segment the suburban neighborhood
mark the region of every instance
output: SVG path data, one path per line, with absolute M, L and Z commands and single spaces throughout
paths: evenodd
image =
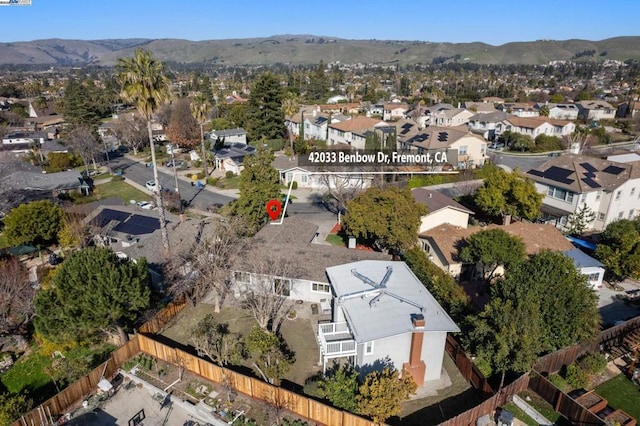
M 640 415 L 640 64 L 635 35 L 590 42 L 542 40 L 476 48 L 475 44 L 343 39 L 307 35 L 207 40 L 135 39 L 0 41 L 0 363 L 0 425 L 325 425 L 334 426 L 413 425 L 636 425 Z M 24 5 L 8 2 L 6 10 Z

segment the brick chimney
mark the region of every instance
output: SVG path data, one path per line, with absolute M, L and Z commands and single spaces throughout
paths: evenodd
M 426 370 L 426 366 L 424 362 L 421 358 L 422 347 L 423 343 L 425 322 L 424 315 L 420 314 L 412 315 L 412 321 L 414 329 L 411 339 L 410 353 L 409 362 L 403 364 L 403 370 L 410 374 L 415 382 L 420 388 L 424 383 L 424 378 Z

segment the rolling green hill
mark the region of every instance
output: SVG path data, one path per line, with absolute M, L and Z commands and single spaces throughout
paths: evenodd
M 435 59 L 442 61 L 451 60 L 484 64 L 544 64 L 554 60 L 569 60 L 586 51 L 594 53 L 579 59 L 619 59 L 640 59 L 640 36 L 618 37 L 599 41 L 577 40 L 542 40 L 531 42 L 515 42 L 494 46 L 483 43 L 435 43 L 420 41 L 369 40 L 349 40 L 308 35 L 281 35 L 267 38 L 212 40 L 196 42 L 178 39 L 128 39 L 96 40 L 92 41 L 51 39 L 25 42 L 0 43 L 0 64 L 84 65 L 88 64 L 113 65 L 117 58 L 128 55 L 139 46 L 152 50 L 161 60 L 183 63 L 206 63 L 264 65 L 279 63 L 311 64 L 319 61 L 349 63 L 397 63 L 401 64 L 430 63 Z

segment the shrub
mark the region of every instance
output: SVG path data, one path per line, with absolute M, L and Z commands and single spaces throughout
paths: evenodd
M 578 360 L 578 365 L 588 374 L 595 374 L 593 375 L 601 374 L 605 370 L 607 363 L 607 359 L 603 354 L 599 353 L 590 353 Z
M 212 186 L 216 186 L 218 181 L 218 178 L 213 178 L 210 177 L 206 178 L 206 184 Z
M 191 173 L 187 173 L 184 175 L 188 178 L 192 178 L 193 174 Z
M 585 372 L 580 366 L 574 363 L 567 367 L 566 372 L 565 378 L 567 382 L 571 387 L 577 389 L 584 388 L 588 385 L 588 380 L 587 376 Z
M 198 172 L 196 176 L 197 176 L 197 179 L 204 179 L 206 175 L 204 172 Z
M 194 168 L 198 168 L 200 167 L 202 163 L 201 160 L 197 160 L 193 161 L 192 165 Z
M 297 181 L 293 181 L 292 185 L 292 189 L 294 190 L 298 188 L 298 184 Z
M 230 170 L 225 172 L 225 178 L 229 179 L 230 178 L 234 177 L 235 175 L 232 170 L 231 172 Z

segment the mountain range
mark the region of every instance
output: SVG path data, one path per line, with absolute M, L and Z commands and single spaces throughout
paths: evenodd
M 263 38 L 193 41 L 178 39 L 130 39 L 80 40 L 48 39 L 22 42 L 0 43 L 0 65 L 50 65 L 54 66 L 113 65 L 119 57 L 128 56 L 137 48 L 151 49 L 160 60 L 181 63 L 202 63 L 236 65 L 269 65 L 277 63 L 314 64 L 320 61 L 345 63 L 410 64 L 454 61 L 484 64 L 543 64 L 557 60 L 571 60 L 640 59 L 640 36 L 617 37 L 599 41 L 577 40 L 541 40 L 529 42 L 513 42 L 497 46 L 478 42 L 468 43 L 380 40 L 352 40 L 310 35 L 280 35 Z

